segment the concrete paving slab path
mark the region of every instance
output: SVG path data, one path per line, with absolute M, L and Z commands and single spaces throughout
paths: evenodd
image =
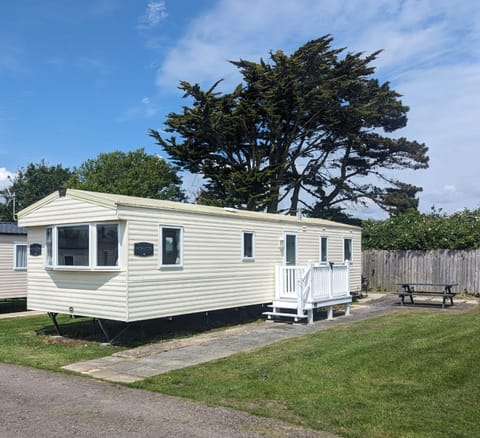
M 312 324 L 292 323 L 264 321 L 202 334 L 188 338 L 152 344 L 116 353 L 111 356 L 67 365 L 64 369 L 88 375 L 100 379 L 116 382 L 130 383 L 173 370 L 208 362 L 226 357 L 236 353 L 250 351 L 286 339 L 296 337 L 341 325 L 350 324 L 356 321 L 400 310 L 407 311 L 425 310 L 424 306 L 400 306 L 399 300 L 396 294 L 371 294 L 362 300 L 357 304 L 353 304 L 350 316 L 344 316 L 343 311 L 336 314 L 333 320 L 327 320 L 326 315 L 320 314 L 320 318 Z M 455 305 L 442 309 L 440 304 L 433 298 L 426 302 L 427 308 L 440 311 L 463 312 L 475 305 L 476 301 L 463 300 L 459 298 L 455 300 Z

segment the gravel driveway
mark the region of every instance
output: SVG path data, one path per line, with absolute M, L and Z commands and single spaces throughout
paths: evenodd
M 256 417 L 230 409 L 207 406 L 179 398 L 125 387 L 97 380 L 17 366 L 0 364 L 0 437 L 57 437 L 61 436 L 92 437 L 218 437 L 332 437 L 332 435 L 299 428 L 274 420 Z

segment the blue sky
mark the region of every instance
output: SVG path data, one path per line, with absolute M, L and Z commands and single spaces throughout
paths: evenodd
M 148 128 L 161 129 L 167 113 L 179 111 L 184 102 L 176 87 L 181 79 L 207 86 L 224 77 L 224 89 L 228 90 L 239 81 L 238 72 L 227 61 L 242 58 L 256 61 L 278 48 L 290 53 L 309 40 L 328 34 L 334 36 L 334 46 L 367 53 L 384 49 L 376 62 L 378 79 L 391 83 L 410 107 L 408 127 L 394 134 L 427 143 L 431 160 L 430 169 L 423 171 L 403 171 L 395 174 L 399 179 L 423 186 L 420 202 L 421 210 L 428 211 L 432 205 L 450 212 L 464 208 L 480 208 L 479 148 L 480 128 L 480 3 L 472 0 L 181 0 L 150 1 L 135 0 L 18 0 L 2 2 L 0 9 L 0 189 L 20 167 L 43 159 L 50 165 L 77 166 L 100 153 L 118 149 L 126 151 L 144 147 L 148 153 L 163 153 L 147 134 Z M 359 217 L 378 217 L 378 210 L 372 206 L 353 212 Z M 187 175 L 184 186 L 188 192 L 195 192 L 201 180 Z

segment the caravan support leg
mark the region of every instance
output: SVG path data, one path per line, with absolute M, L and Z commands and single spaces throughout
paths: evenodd
M 108 333 L 102 323 L 100 319 L 96 319 L 100 328 L 104 335 L 107 343 L 111 343 L 110 337 L 109 337 Z
M 59 336 L 62 336 L 62 334 L 60 330 L 60 328 L 56 319 L 57 313 L 51 312 L 49 312 L 47 313 L 55 327 L 56 331 Z
M 106 340 L 106 342 L 113 345 L 114 341 L 127 331 L 131 326 L 129 323 L 126 323 L 125 327 L 117 333 L 112 337 L 110 337 L 108 332 L 101 319 L 96 319 L 95 317 L 94 321 L 98 321 L 97 322 Z

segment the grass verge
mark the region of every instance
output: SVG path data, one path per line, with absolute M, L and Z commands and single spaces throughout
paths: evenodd
M 480 398 L 480 380 L 478 366 L 480 362 L 480 313 L 477 309 L 465 314 L 439 312 L 407 314 L 399 313 L 364 321 L 295 339 L 284 341 L 248 354 L 238 354 L 229 358 L 147 379 L 132 386 L 189 398 L 209 404 L 227 406 L 263 416 L 276 418 L 315 429 L 333 432 L 346 437 L 453 436 L 480 436 L 480 424 L 477 420 Z

